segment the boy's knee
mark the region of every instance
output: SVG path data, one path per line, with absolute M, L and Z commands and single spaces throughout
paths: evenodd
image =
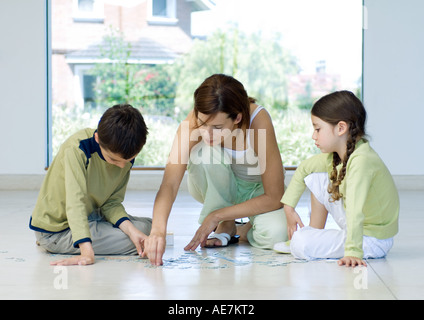
M 136 217 L 130 216 L 130 219 L 131 221 L 137 229 L 147 235 L 150 235 L 151 230 L 152 226 L 152 219 L 147 217 Z

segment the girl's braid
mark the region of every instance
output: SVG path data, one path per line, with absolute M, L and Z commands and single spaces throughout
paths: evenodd
M 337 201 L 344 196 L 339 191 L 339 187 L 345 176 L 347 163 L 351 154 L 354 152 L 356 143 L 360 137 L 358 137 L 359 132 L 358 127 L 356 123 L 351 122 L 349 125 L 349 132 L 347 142 L 347 150 L 345 158 L 343 160 L 343 165 L 338 175 L 337 166 L 340 164 L 341 160 L 339 156 L 335 151 L 333 154 L 333 169 L 330 176 L 331 183 L 329 184 L 328 191 L 331 195 L 331 201 Z

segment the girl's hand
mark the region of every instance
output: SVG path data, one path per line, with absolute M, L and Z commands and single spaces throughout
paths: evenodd
M 284 211 L 286 215 L 287 222 L 287 226 L 289 241 L 292 237 L 294 232 L 297 231 L 297 226 L 300 225 L 298 226 L 302 228 L 305 226 L 304 225 L 300 217 L 293 207 L 288 206 L 284 204 Z
M 363 260 L 357 257 L 345 256 L 338 261 L 338 264 L 339 266 L 346 265 L 347 267 L 352 266 L 352 267 L 359 266 L 364 265 L 362 266 L 367 266 L 366 262 Z

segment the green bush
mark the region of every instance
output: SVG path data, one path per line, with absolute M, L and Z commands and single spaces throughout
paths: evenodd
M 205 41 L 194 40 L 192 49 L 172 64 L 156 65 L 133 65 L 128 63 L 131 53 L 131 45 L 125 41 L 122 33 L 111 29 L 109 34 L 104 37 L 100 58 L 111 62 L 96 64 L 91 73 L 97 80 L 94 87 L 96 108 L 88 105 L 82 111 L 74 107 L 53 106 L 53 155 L 56 154 L 60 145 L 68 136 L 85 127 L 96 127 L 102 113 L 114 104 L 128 103 L 140 109 L 150 130 L 145 147 L 135 161 L 135 166 L 165 166 L 179 122 L 184 119 L 192 107 L 193 93 L 204 79 L 214 73 L 224 73 L 232 75 L 243 83 L 249 95 L 253 97 L 271 113 L 283 162 L 287 166 L 294 166 L 318 151 L 311 138 L 312 132 L 309 110 L 311 106 L 311 86 L 306 88 L 307 94 L 298 97 L 296 101 L 288 101 L 288 80 L 290 75 L 297 74 L 300 69 L 294 56 L 285 48 L 281 46 L 281 36 L 277 34 L 270 39 L 258 34 L 246 35 L 235 27 L 225 31 L 218 30 Z

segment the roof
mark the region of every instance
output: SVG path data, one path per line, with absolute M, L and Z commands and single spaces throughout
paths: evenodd
M 171 50 L 158 42 L 148 38 L 141 38 L 135 42 L 130 42 L 131 46 L 131 54 L 128 60 L 129 63 L 148 64 L 154 64 L 171 63 L 178 57 L 178 53 Z M 102 42 L 100 43 L 93 44 L 84 49 L 72 52 L 66 55 L 66 61 L 71 64 L 81 64 L 104 63 L 108 63 L 112 60 L 102 57 L 101 49 L 107 49 L 106 44 Z

